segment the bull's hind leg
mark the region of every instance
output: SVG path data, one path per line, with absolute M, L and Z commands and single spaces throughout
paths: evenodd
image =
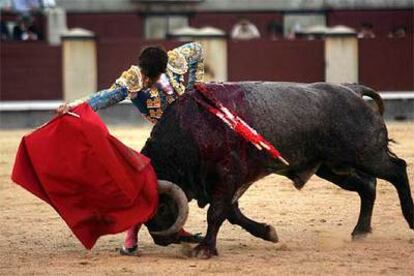
M 246 217 L 240 210 L 238 206 L 238 201 L 232 207 L 229 213 L 228 217 L 228 221 L 233 224 L 239 225 L 240 226 L 254 236 L 261 238 L 265 240 L 270 241 L 275 243 L 278 242 L 278 237 L 275 229 L 271 226 L 263 223 L 259 223 Z
M 371 232 L 371 221 L 372 215 L 376 194 L 376 178 L 366 175 L 362 173 L 352 173 L 345 175 L 336 173 L 325 165 L 322 165 L 316 173 L 320 177 L 329 181 L 339 186 L 344 189 L 357 192 L 359 194 L 361 203 L 360 208 L 360 212 L 359 216 L 358 221 L 352 233 L 353 238 L 360 237 L 367 234 Z
M 359 166 L 360 169 L 372 175 L 390 182 L 397 190 L 400 201 L 401 208 L 404 216 L 411 229 L 414 229 L 414 206 L 410 188 L 406 168 L 406 162 L 392 154 L 387 150 L 386 150 L 372 154 L 368 154 L 361 159 Z

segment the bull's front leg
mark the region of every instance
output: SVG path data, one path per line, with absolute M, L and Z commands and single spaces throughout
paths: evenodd
M 203 241 L 192 250 L 192 257 L 209 258 L 214 255 L 218 255 L 216 247 L 217 234 L 223 222 L 227 219 L 232 208 L 232 199 L 236 191 L 237 185 L 235 184 L 240 182 L 240 179 L 243 174 L 243 167 L 240 161 L 240 159 L 236 152 L 232 151 L 226 155 L 227 157 L 219 163 L 216 166 L 214 171 L 218 172 L 219 177 L 217 182 L 214 185 L 212 190 L 210 206 L 207 213 L 207 220 L 208 226 L 206 235 Z
M 230 208 L 229 201 L 221 199 L 213 199 L 208 210 L 207 215 L 207 220 L 208 226 L 206 235 L 203 241 L 198 244 L 192 251 L 192 256 L 206 259 L 210 258 L 214 255 L 218 255 L 218 252 L 216 248 L 216 242 L 217 236 L 219 229 L 224 221 L 227 217 L 228 212 Z

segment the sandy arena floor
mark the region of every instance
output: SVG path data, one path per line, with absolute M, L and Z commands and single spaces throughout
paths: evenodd
M 279 176 L 272 175 L 256 183 L 241 199 L 241 206 L 247 215 L 254 219 L 272 224 L 276 227 L 281 241 L 276 245 L 253 237 L 238 227 L 225 222 L 218 236 L 218 249 L 221 256 L 206 260 L 191 259 L 184 256 L 189 246 L 177 245 L 164 248 L 155 246 L 145 229 L 140 234 L 141 257 L 122 257 L 117 251 L 122 242 L 123 234 L 103 237 L 92 251 L 85 250 L 53 209 L 31 194 L 11 182 L 10 175 L 20 137 L 29 130 L 0 131 L 0 275 L 143 275 L 180 274 L 188 275 L 209 274 L 302 275 L 359 275 L 414 275 L 414 231 L 410 230 L 402 216 L 396 190 L 388 183 L 379 180 L 376 205 L 373 218 L 374 233 L 361 241 L 351 241 L 350 233 L 355 225 L 359 211 L 359 198 L 356 193 L 348 192 L 314 176 L 302 191 L 296 191 L 289 180 Z M 389 127 L 390 136 L 399 142 L 391 148 L 408 162 L 408 171 L 412 189 L 414 189 L 414 123 L 391 123 Z M 132 147 L 140 149 L 149 133 L 149 128 L 113 128 L 113 134 Z M 194 232 L 205 232 L 206 222 L 206 210 L 197 208 L 192 202 L 190 216 L 186 228 Z

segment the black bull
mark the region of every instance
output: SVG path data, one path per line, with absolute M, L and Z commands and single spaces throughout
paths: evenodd
M 382 115 L 382 100 L 375 91 L 361 85 L 335 85 L 324 83 L 305 84 L 260 82 L 246 82 L 242 83 L 208 84 L 207 88 L 226 106 L 241 117 L 276 147 L 290 164 L 288 167 L 264 151 L 260 151 L 235 133 L 220 120 L 197 103 L 193 98 L 201 96 L 195 91 L 190 91 L 167 109 L 159 123 L 155 126 L 142 152 L 151 159 L 159 179 L 168 180 L 178 185 L 185 193 L 188 199 L 196 199 L 200 207 L 210 204 L 207 215 L 208 228 L 204 240 L 193 250 L 193 254 L 208 257 L 217 254 L 216 237 L 222 223 L 227 219 L 230 223 L 239 225 L 253 235 L 274 242 L 278 240 L 275 229 L 269 225 L 256 222 L 246 217 L 239 209 L 237 199 L 254 181 L 272 173 L 283 175 L 292 180 L 297 188 L 301 188 L 313 174 L 329 181 L 347 190 L 358 192 L 361 200 L 361 207 L 358 221 L 352 233 L 353 237 L 371 232 L 371 219 L 376 193 L 376 178 L 387 180 L 394 185 L 398 193 L 403 214 L 410 227 L 414 229 L 414 208 L 404 160 L 400 159 L 388 149 L 388 134 Z M 177 209 L 165 203 L 154 219 L 147 224 L 150 230 L 165 229 L 177 213 Z M 172 236 L 153 235 L 155 242 L 164 245 L 173 240 Z M 363 94 L 373 97 L 380 111 L 372 109 L 362 98 Z

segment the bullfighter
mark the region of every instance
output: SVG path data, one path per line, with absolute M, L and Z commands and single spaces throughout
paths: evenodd
M 66 103 L 60 106 L 56 111 L 60 114 L 65 113 L 79 104 L 86 102 L 96 111 L 113 105 L 127 98 L 135 105 L 148 121 L 154 124 L 158 122 L 167 106 L 173 102 L 180 96 L 184 94 L 185 90 L 193 87 L 195 83 L 199 83 L 203 81 L 204 69 L 204 57 L 202 45 L 194 42 L 188 43 L 167 52 L 160 47 L 148 47 L 143 49 L 138 59 L 138 64 L 131 66 L 128 70 L 123 72 L 110 89 L 103 90 L 89 96 L 70 103 Z M 120 251 L 120 255 L 135 255 L 138 250 L 138 241 L 137 236 L 141 225 L 135 225 L 126 232 L 124 243 Z M 200 242 L 203 238 L 198 234 L 193 235 L 182 229 L 178 234 L 176 242 Z M 188 81 L 186 86 L 185 84 L 184 75 L 188 72 Z

